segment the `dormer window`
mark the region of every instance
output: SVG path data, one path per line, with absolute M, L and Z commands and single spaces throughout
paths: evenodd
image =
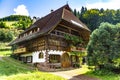
M 37 33 L 40 29 L 41 28 L 37 28 Z
M 32 31 L 30 31 L 30 34 L 32 34 Z
M 25 33 L 24 36 L 25 38 Z

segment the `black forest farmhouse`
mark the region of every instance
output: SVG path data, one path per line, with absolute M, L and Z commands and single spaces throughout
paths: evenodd
M 19 57 L 18 58 L 18 59 L 24 62 L 29 63 L 36 63 L 40 64 L 40 66 L 56 66 L 64 67 L 64 68 L 73 66 L 73 63 L 79 62 L 79 56 L 75 56 L 69 53 L 74 52 L 81 52 L 85 50 L 84 47 L 88 42 L 89 40 L 90 31 L 85 24 L 82 23 L 72 12 L 72 11 L 68 5 L 64 5 L 64 6 L 52 12 L 44 17 L 43 17 L 38 20 L 32 25 L 19 35 L 17 39 L 16 39 L 12 42 L 10 44 L 13 48 L 13 54 Z

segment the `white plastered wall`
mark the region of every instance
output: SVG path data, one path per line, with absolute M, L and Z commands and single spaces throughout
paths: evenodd
M 46 51 L 44 50 L 40 51 L 33 52 L 32 57 L 33 55 L 33 63 L 40 62 L 45 62 L 45 55 Z M 43 58 L 39 58 L 39 53 L 42 52 L 43 54 Z
M 33 59 L 32 63 L 34 63 L 45 62 L 45 58 L 46 50 L 41 50 L 43 51 L 38 51 L 34 52 L 21 55 L 21 57 L 32 56 L 32 61 Z M 48 52 L 49 56 L 50 54 L 59 55 L 63 55 L 61 54 L 65 53 L 65 51 L 61 51 L 53 50 L 49 50 Z M 42 52 L 43 54 L 43 58 L 39 58 L 39 53 Z

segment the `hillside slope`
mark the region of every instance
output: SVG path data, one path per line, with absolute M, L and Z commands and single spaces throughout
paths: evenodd
M 12 58 L 8 57 L 0 57 L 0 80 L 67 80 L 58 76 L 56 76 L 52 74 L 50 74 L 46 72 L 42 72 L 35 69 L 36 68 L 29 65 L 23 63 Z
M 32 20 L 30 16 L 23 16 L 23 15 L 10 15 L 11 16 L 3 17 L 3 18 L 0 18 L 0 22 L 3 22 L 4 23 L 4 25 L 2 25 L 2 28 L 6 28 L 7 27 L 7 28 L 13 28 L 14 29 L 15 28 L 15 29 L 22 29 L 24 30 L 27 28 L 32 24 Z M 1 25 L 0 25 L 1 26 Z M 0 28 L 1 28 L 1 27 Z

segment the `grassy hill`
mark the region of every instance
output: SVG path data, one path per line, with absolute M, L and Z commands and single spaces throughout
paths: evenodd
M 41 72 L 37 70 L 35 70 L 35 68 L 21 62 L 13 59 L 14 58 L 6 57 L 2 57 L 2 60 L 1 58 L 0 56 L 0 80 L 67 80 L 58 76 L 56 76 L 52 74 L 50 74 L 46 72 Z
M 6 28 L 7 27 L 7 28 L 19 29 L 19 30 L 21 29 L 24 30 L 27 28 L 32 24 L 32 20 L 30 16 L 23 16 L 23 15 L 10 15 L 10 16 L 6 16 L 6 17 L 0 18 L 0 22 L 4 22 L 5 24 L 4 26 L 2 26 L 3 29 L 5 27 Z M 0 25 L 1 26 L 1 25 Z M 1 28 L 1 27 L 0 28 Z
M 16 26 L 12 24 L 18 23 L 17 22 L 19 21 L 3 21 L 6 25 L 7 26 L 10 28 L 15 28 Z

